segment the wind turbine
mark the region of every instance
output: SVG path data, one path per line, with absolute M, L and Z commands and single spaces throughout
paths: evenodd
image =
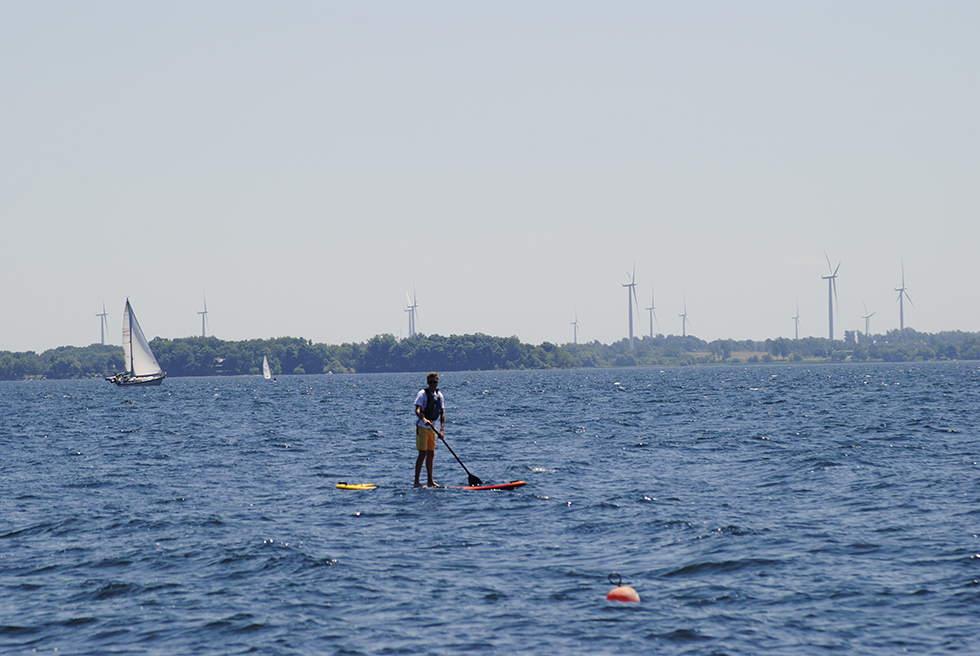
M 682 337 L 686 337 L 686 325 L 688 321 L 688 315 L 686 307 L 686 294 L 684 297 L 684 312 L 678 316 L 682 318 Z
M 652 340 L 655 337 L 654 330 L 654 324 L 656 317 L 655 312 L 654 293 L 652 290 L 651 295 L 651 306 L 645 309 L 650 312 L 650 336 Z
M 795 323 L 795 339 L 798 340 L 799 338 L 799 322 L 800 318 L 798 306 L 798 300 L 796 306 L 796 315 L 792 318 Z
M 100 314 L 96 314 L 97 317 L 101 317 L 100 325 L 101 327 L 101 344 L 105 346 L 105 331 L 107 327 L 107 314 L 104 301 L 103 302 L 103 312 Z
M 417 294 L 414 301 L 406 291 L 406 296 L 408 303 L 408 305 L 405 311 L 409 313 L 409 337 L 413 339 L 416 335 L 416 324 L 418 303 L 417 302 Z
M 822 276 L 822 279 L 828 280 L 828 298 L 829 320 L 829 337 L 832 342 L 834 338 L 834 307 L 837 296 L 836 287 L 836 283 L 837 273 L 841 263 L 839 262 L 836 268 L 833 268 L 830 262 L 829 257 L 825 252 L 829 269 L 832 272 L 827 276 Z
M 202 338 L 206 337 L 206 326 L 209 325 L 207 320 L 207 316 L 208 312 L 206 304 L 206 294 L 204 297 L 204 310 L 197 313 L 202 316 Z
M 904 298 L 908 298 L 909 302 L 914 306 L 905 286 L 904 267 L 904 261 L 902 258 L 902 285 L 900 288 L 896 288 L 895 291 L 899 292 L 897 300 L 900 304 L 900 330 L 904 332 Z
M 624 284 L 621 286 L 628 288 L 629 323 L 629 344 L 630 350 L 634 350 L 634 338 L 633 315 L 633 303 L 636 299 L 635 286 L 635 262 L 632 275 L 628 270 L 626 275 L 630 276 L 630 283 Z M 639 304 L 637 300 L 637 312 L 639 308 Z
M 872 312 L 861 317 L 865 319 L 866 324 L 865 335 L 866 337 L 870 337 L 870 318 L 877 312 Z M 865 311 L 867 314 L 868 310 L 866 304 L 862 301 L 864 305 Z
M 571 324 L 573 327 L 573 343 L 577 345 L 577 338 L 579 322 L 577 318 L 577 309 L 575 315 L 575 321 L 571 322 Z

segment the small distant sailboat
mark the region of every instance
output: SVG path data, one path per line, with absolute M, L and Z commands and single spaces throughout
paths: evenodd
M 263 358 L 263 377 L 267 380 L 271 380 L 272 376 L 271 375 L 271 370 L 266 355 Z
M 127 298 L 123 315 L 123 327 L 122 331 L 124 356 L 127 371 L 105 379 L 120 386 L 129 385 L 159 385 L 166 376 L 153 354 L 136 318 L 128 298 Z

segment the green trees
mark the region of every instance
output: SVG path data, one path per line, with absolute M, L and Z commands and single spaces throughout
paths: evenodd
M 47 368 L 37 355 L 33 352 L 22 352 L 18 353 L 8 352 L 0 352 L 0 380 L 20 380 L 44 376 Z
M 155 338 L 150 345 L 159 363 L 169 376 L 246 375 L 260 375 L 263 357 L 268 358 L 273 375 L 290 374 L 301 374 L 342 373 L 352 370 L 349 359 L 360 350 L 353 345 L 334 346 L 314 344 L 311 340 L 290 337 L 234 342 L 227 342 L 214 337 L 189 337 L 191 338 L 168 339 Z
M 60 347 L 43 352 L 40 356 L 32 352 L 0 352 L 0 380 L 20 380 L 34 378 L 74 378 L 97 377 L 113 374 L 123 369 L 123 353 L 120 347 L 96 344 L 86 347 Z
M 399 340 L 389 334 L 377 336 L 368 341 L 353 368 L 360 372 L 378 372 L 393 371 L 404 372 L 430 370 L 447 371 L 544 368 L 575 366 L 573 357 L 563 348 L 547 342 L 537 347 L 521 343 L 516 337 L 500 338 L 479 334 L 442 336 L 438 335 L 417 335 L 411 339 Z

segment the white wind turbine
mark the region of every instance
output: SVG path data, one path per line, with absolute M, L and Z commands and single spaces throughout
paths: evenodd
M 835 301 L 837 297 L 836 284 L 837 273 L 841 265 L 840 261 L 835 269 L 832 266 L 828 257 L 825 251 L 825 256 L 827 259 L 828 266 L 831 272 L 829 276 L 822 276 L 822 279 L 828 280 L 828 300 L 829 322 L 829 337 L 831 341 L 834 339 L 834 311 Z
M 682 318 L 682 337 L 686 337 L 686 326 L 688 322 L 688 315 L 686 307 L 686 295 L 684 295 L 684 312 L 678 316 Z
M 626 275 L 630 276 L 630 283 L 623 284 L 622 286 L 628 288 L 629 323 L 629 344 L 630 350 L 634 350 L 634 338 L 633 315 L 633 303 L 636 299 L 635 284 L 635 262 L 632 275 L 628 270 Z M 638 313 L 639 307 L 638 299 L 636 303 Z
M 650 336 L 652 340 L 655 336 L 654 329 L 654 324 L 656 319 L 655 310 L 654 293 L 652 290 L 651 295 L 651 305 L 645 309 L 650 312 Z
M 798 340 L 799 338 L 799 324 L 800 318 L 798 306 L 798 300 L 796 306 L 796 315 L 792 318 L 795 323 L 795 339 Z
M 408 305 L 405 312 L 409 313 L 409 337 L 413 339 L 416 335 L 416 327 L 418 303 L 417 302 L 417 294 L 414 300 L 406 292 L 406 296 L 408 303 Z
M 868 313 L 868 309 L 865 302 L 862 301 L 865 309 L 866 315 L 861 316 L 865 321 L 865 336 L 870 338 L 870 318 L 876 314 L 876 310 L 875 312 Z
M 571 324 L 573 327 L 573 343 L 577 345 L 577 339 L 579 322 L 577 316 L 577 309 L 575 315 L 575 320 Z
M 905 285 L 904 266 L 904 261 L 902 258 L 902 285 L 900 288 L 896 288 L 895 291 L 899 292 L 897 299 L 900 305 L 900 330 L 904 332 L 904 299 L 907 298 L 914 307 Z
M 104 301 L 103 302 L 103 312 L 100 314 L 96 314 L 96 316 L 101 318 L 100 324 L 101 326 L 101 344 L 105 346 L 105 333 L 107 326 L 107 314 Z
M 207 319 L 208 312 L 206 302 L 206 294 L 204 297 L 204 310 L 197 313 L 202 316 L 202 337 L 206 337 L 206 327 L 209 327 L 209 323 Z

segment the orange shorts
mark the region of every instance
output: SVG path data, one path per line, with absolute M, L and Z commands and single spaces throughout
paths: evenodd
M 437 434 L 435 430 L 427 427 L 416 426 L 416 445 L 418 451 L 434 451 L 436 447 Z

